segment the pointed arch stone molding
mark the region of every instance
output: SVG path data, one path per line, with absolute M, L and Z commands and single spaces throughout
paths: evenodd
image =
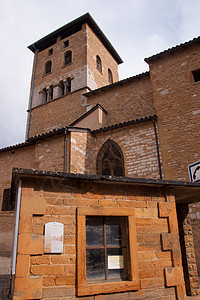
M 110 139 L 108 139 L 102 146 L 99 151 L 97 157 L 97 162 L 96 164 L 97 174 L 100 175 L 123 176 L 125 176 L 124 162 L 124 158 L 123 153 L 119 145 L 114 141 Z

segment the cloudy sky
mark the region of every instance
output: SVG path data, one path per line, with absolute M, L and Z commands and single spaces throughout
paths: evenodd
M 200 0 L 83 0 L 0 0 L 0 112 L 0 148 L 19 143 L 24 141 L 28 102 L 33 58 L 33 53 L 26 47 L 46 35 L 76 18 L 88 12 L 89 12 L 108 38 L 122 58 L 124 62 L 119 68 L 120 79 L 130 77 L 148 70 L 148 66 L 144 61 L 145 58 L 181 43 L 192 39 L 200 35 L 200 20 L 199 16 L 200 6 Z

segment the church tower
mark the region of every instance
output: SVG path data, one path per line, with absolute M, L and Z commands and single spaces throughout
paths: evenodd
M 122 63 L 122 60 L 116 51 L 88 12 L 84 15 L 60 28 L 34 43 L 28 47 L 34 54 L 33 72 L 32 77 L 30 97 L 28 112 L 26 138 L 28 139 L 33 136 L 41 134 L 62 127 L 69 125 L 87 111 L 87 102 L 84 93 L 118 81 L 118 64 Z

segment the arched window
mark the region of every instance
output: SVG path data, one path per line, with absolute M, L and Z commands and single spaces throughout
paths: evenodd
M 47 74 L 51 72 L 52 64 L 52 63 L 53 62 L 49 61 L 47 63 L 46 61 L 45 68 L 45 74 Z
M 72 61 L 72 53 L 73 52 L 69 51 L 65 53 L 64 60 L 64 65 L 67 65 L 71 63 Z
M 112 85 L 113 81 L 113 77 L 112 72 L 109 68 L 108 71 L 108 79 L 109 83 L 111 83 Z
M 102 72 L 102 64 L 101 59 L 97 54 L 96 59 L 96 66 L 99 71 Z
M 97 158 L 97 174 L 100 175 L 123 176 L 124 176 L 124 163 L 123 154 L 121 149 L 117 143 L 109 139 L 104 143 L 99 152 Z

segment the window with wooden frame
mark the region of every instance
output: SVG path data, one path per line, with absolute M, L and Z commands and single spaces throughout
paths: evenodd
M 123 155 L 122 151 L 120 147 L 117 143 L 110 139 L 108 139 L 102 146 L 100 150 L 99 151 L 97 158 L 97 174 L 100 175 L 122 176 L 124 176 L 125 172 L 124 171 L 124 162 Z
M 134 209 L 120 208 L 94 208 L 89 207 L 85 208 L 78 208 L 77 211 L 77 292 L 78 296 L 92 295 L 104 293 L 111 293 L 122 292 L 139 289 L 139 281 L 137 255 L 137 248 L 136 231 L 134 217 Z

